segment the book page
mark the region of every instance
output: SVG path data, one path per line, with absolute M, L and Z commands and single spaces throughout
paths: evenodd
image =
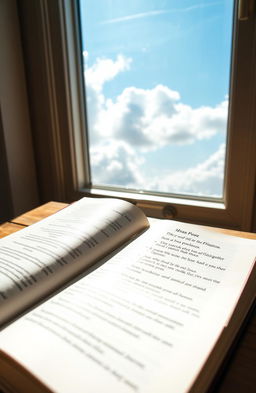
M 33 302 L 37 301 L 54 289 L 85 269 L 91 264 L 108 253 L 140 231 L 149 225 L 147 219 L 138 208 L 125 201 L 110 199 L 84 198 L 42 221 L 1 240 L 0 247 L 0 325 Z
M 148 230 L 99 268 L 45 303 L 3 331 L 0 338 L 0 350 L 7 353 L 55 392 L 67 393 L 71 391 L 88 393 L 106 391 L 121 393 L 138 392 L 148 393 L 165 392 L 180 393 L 189 391 L 221 333 L 226 326 L 254 265 L 256 250 L 256 241 L 222 235 L 197 226 L 175 222 L 152 220 L 150 229 Z

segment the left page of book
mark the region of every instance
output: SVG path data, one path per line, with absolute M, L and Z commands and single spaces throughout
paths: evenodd
M 100 258 L 113 250 L 121 244 L 149 225 L 147 219 L 141 210 L 127 202 L 115 199 L 106 199 L 84 198 L 53 215 L 35 224 L 5 238 L 0 241 L 0 326 L 28 307 L 41 299 L 78 274 Z

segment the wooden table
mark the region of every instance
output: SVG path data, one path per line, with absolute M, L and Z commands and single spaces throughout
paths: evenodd
M 211 391 L 215 393 L 256 393 L 256 310 L 253 311 L 239 339 L 224 368 L 222 373 L 218 378 L 215 385 L 212 387 Z M 67 206 L 67 204 L 58 202 L 50 202 L 9 221 L 1 225 L 0 226 L 0 238 L 22 229 L 50 215 Z M 222 232 L 237 236 L 253 238 L 256 239 L 256 234 L 220 229 L 215 229 Z

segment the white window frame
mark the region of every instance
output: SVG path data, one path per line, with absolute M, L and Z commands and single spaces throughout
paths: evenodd
M 86 130 L 85 102 L 83 89 L 82 55 L 78 24 L 78 2 L 74 0 L 38 0 L 33 12 L 29 9 L 34 0 L 22 0 L 21 15 L 25 27 L 29 13 L 36 13 L 36 17 L 32 24 L 39 32 L 40 50 L 43 60 L 40 64 L 44 69 L 43 75 L 46 82 L 43 87 L 49 108 L 46 112 L 49 129 L 47 149 L 52 141 L 51 151 L 47 153 L 51 164 L 49 169 L 41 172 L 41 185 L 46 188 L 45 196 L 50 195 L 49 183 L 54 190 L 52 194 L 55 199 L 70 201 L 85 195 L 100 197 L 105 196 L 129 199 L 142 207 L 148 215 L 173 218 L 178 220 L 248 231 L 252 230 L 253 214 L 255 202 L 256 152 L 256 116 L 254 108 L 256 100 L 256 39 L 255 16 L 246 21 L 237 21 L 236 33 L 234 37 L 232 67 L 233 80 L 230 91 L 230 108 L 228 144 L 224 199 L 219 201 L 212 198 L 198 198 L 173 195 L 169 196 L 140 193 L 129 193 L 108 188 L 98 188 L 91 186 L 90 175 L 88 145 L 86 138 Z M 43 131 L 39 121 L 35 119 L 36 139 L 40 140 Z M 37 144 L 38 157 L 45 155 L 46 147 Z M 34 48 L 28 40 L 29 53 L 33 53 Z M 28 36 L 25 29 L 25 44 Z M 32 91 L 32 100 L 37 95 Z M 34 82 L 31 89 L 39 82 Z

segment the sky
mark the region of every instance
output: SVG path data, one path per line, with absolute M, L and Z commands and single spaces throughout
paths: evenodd
M 233 4 L 233 0 L 96 0 L 80 0 L 81 22 L 83 45 L 84 70 L 90 147 L 90 158 L 92 182 L 97 185 L 109 185 L 140 190 L 204 196 L 222 197 L 223 187 L 229 87 Z

